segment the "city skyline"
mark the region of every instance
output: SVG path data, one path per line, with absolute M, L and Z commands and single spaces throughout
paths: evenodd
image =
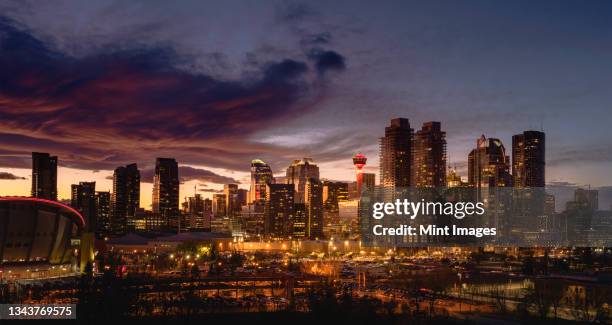
M 501 140 L 509 149 L 514 135 L 527 130 L 544 130 L 548 139 L 546 179 L 549 183 L 599 187 L 612 185 L 608 104 L 611 100 L 605 85 L 611 84 L 608 59 L 610 52 L 609 3 L 595 2 L 577 7 L 573 3 L 531 4 L 532 16 L 521 12 L 522 4 L 489 3 L 452 5 L 443 10 L 431 4 L 385 2 L 374 10 L 366 10 L 364 3 L 346 4 L 267 2 L 248 12 L 233 9 L 232 5 L 188 3 L 177 10 L 183 19 L 166 20 L 162 4 L 143 7 L 132 3 L 123 9 L 144 14 L 119 27 L 109 23 L 97 28 L 79 28 L 76 12 L 94 22 L 104 17 L 110 21 L 123 21 L 111 2 L 77 5 L 82 8 L 55 20 L 62 6 L 39 5 L 28 8 L 3 3 L 0 21 L 2 72 L 0 118 L 0 195 L 29 195 L 31 185 L 30 152 L 39 151 L 58 156 L 58 199 L 70 199 L 70 184 L 95 180 L 97 191 L 111 190 L 113 168 L 136 162 L 142 172 L 141 207 L 150 208 L 155 157 L 172 157 L 178 160 L 182 181 L 179 201 L 194 194 L 194 185 L 205 184 L 198 189 L 206 198 L 227 183 L 241 183 L 240 188 L 249 188 L 249 161 L 257 158 L 269 163 L 276 176 L 283 175 L 288 164 L 299 157 L 313 157 L 321 169 L 321 178 L 348 181 L 355 180 L 351 157 L 359 151 L 371 158 L 364 172 L 378 172 L 378 139 L 391 117 L 407 117 L 415 129 L 427 121 L 440 121 L 447 136 L 448 162 L 467 177 L 467 156 L 481 134 Z M 247 18 L 252 28 L 234 28 L 235 16 Z M 191 10 L 203 15 L 216 14 L 209 18 L 192 15 Z M 513 18 L 522 17 L 518 31 Z M 544 12 L 549 19 L 544 22 L 538 17 Z M 418 16 L 438 18 L 427 22 Z M 383 53 L 376 48 L 395 48 Z M 373 44 L 364 46 L 363 36 Z
M 185 181 L 185 176 L 181 175 L 181 170 L 185 171 L 189 174 L 193 167 L 181 165 L 180 161 L 176 161 L 178 170 L 179 184 L 179 194 L 178 203 L 182 202 L 196 194 L 200 195 L 204 198 L 212 199 L 214 194 L 224 193 L 225 188 L 229 184 L 236 184 L 241 190 L 248 191 L 251 184 L 250 173 L 248 170 L 245 176 L 241 176 L 240 181 L 228 177 L 225 179 L 227 183 L 218 183 L 218 188 L 209 185 L 198 180 Z M 64 189 L 62 187 L 62 170 L 67 170 L 67 168 L 61 168 L 57 167 L 58 171 L 56 171 L 58 200 L 63 201 L 69 201 L 74 195 L 74 188 L 75 184 L 92 182 L 96 184 L 96 180 L 91 181 L 83 180 L 80 173 L 70 175 L 70 179 L 76 180 L 69 184 L 66 192 L 68 197 L 63 197 Z M 144 202 L 140 207 L 151 210 L 153 206 L 152 196 L 154 192 L 153 182 L 146 181 L 149 177 L 146 170 L 144 179 L 139 177 L 138 186 L 147 188 L 150 183 L 150 191 L 137 191 L 141 202 Z M 27 183 L 27 189 L 28 194 L 25 194 L 24 189 L 9 188 L 6 193 L 0 193 L 0 195 L 13 196 L 31 196 L 33 192 L 33 183 L 31 178 L 26 177 L 8 180 L 13 183 L 17 180 Z M 573 189 L 583 187 L 591 188 L 590 184 L 583 185 L 552 181 L 546 185 L 552 189 Z M 107 192 L 114 193 L 113 189 L 114 185 L 114 174 L 116 174 L 118 169 L 125 168 L 119 165 L 115 170 L 111 172 L 110 176 L 106 176 L 103 181 L 110 181 L 110 188 L 106 188 L 104 183 L 96 188 L 96 192 Z M 287 180 L 287 169 L 282 169 L 272 175 L 284 184 Z M 320 179 L 336 182 L 356 183 L 355 175 L 353 170 L 353 179 L 337 179 L 322 177 Z M 508 167 L 510 167 L 510 160 L 515 158 L 513 150 L 514 146 L 512 142 L 507 150 Z M 470 183 L 469 174 L 469 167 L 463 172 L 459 174 L 466 183 Z M 606 203 L 609 199 L 609 192 L 612 187 L 608 186 L 594 187 L 605 191 Z M 49 157 L 53 153 L 42 153 L 32 152 L 32 164 L 35 162 L 34 157 L 44 156 Z M 488 138 L 484 134 L 475 141 L 477 147 Z M 304 159 L 308 159 L 313 163 L 311 157 L 300 159 L 294 159 L 288 168 L 290 168 Z M 529 132 L 542 133 L 539 131 L 527 130 L 513 136 L 513 140 L 517 137 Z M 56 165 L 61 163 L 61 157 L 52 156 Z M 378 169 L 377 173 L 365 173 L 363 174 L 374 175 L 376 180 L 381 171 Z M 345 164 L 354 165 L 353 157 L 349 158 Z M 517 175 L 510 173 L 510 169 L 508 168 L 508 177 L 513 178 Z M 446 168 L 455 170 L 453 164 L 449 163 Z M 494 142 L 501 141 L 501 146 L 504 142 L 496 138 L 491 138 Z M 417 177 L 409 172 L 411 181 Z M 395 120 L 410 120 L 405 118 L 392 119 L 391 123 Z M 424 126 L 433 123 L 438 123 L 440 122 L 424 122 Z M 160 159 L 165 160 L 169 159 L 174 160 L 173 158 L 156 158 L 156 161 Z M 135 163 L 125 166 L 137 168 Z M 326 175 L 325 170 L 321 170 L 321 175 Z M 379 168 L 379 164 L 369 169 Z M 381 159 L 379 154 L 374 161 Z M 411 136 L 411 143 L 415 141 Z M 411 158 L 412 163 L 408 163 L 409 166 L 414 163 Z M 374 184 L 379 184 L 380 179 Z M 468 156 L 472 155 L 473 149 Z M 29 170 L 32 172 L 33 165 Z M 94 173 L 101 173 L 99 170 Z M 262 161 L 256 159 L 253 161 Z M 0 191 L 4 190 L 0 187 Z M 315 168 L 318 165 L 314 164 Z

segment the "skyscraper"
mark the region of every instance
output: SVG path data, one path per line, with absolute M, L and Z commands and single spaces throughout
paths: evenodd
M 266 190 L 266 195 L 264 219 L 264 232 L 266 236 L 273 238 L 281 238 L 292 235 L 293 230 L 293 225 L 292 225 L 294 209 L 294 201 L 295 187 L 291 184 L 268 184 Z
M 570 205 L 574 204 L 576 207 L 585 208 L 595 211 L 599 209 L 599 202 L 598 197 L 599 191 L 597 190 L 579 188 L 574 191 L 574 202 L 569 202 L 566 204 Z
M 82 214 L 86 221 L 88 232 L 97 232 L 97 218 L 95 182 L 81 182 L 78 184 L 71 184 L 71 206 L 78 210 Z
M 546 194 L 545 197 L 545 203 L 544 214 L 547 216 L 551 216 L 555 215 L 555 213 L 556 207 L 555 209 L 556 200 L 555 196 L 551 194 Z
M 411 178 L 412 146 L 413 131 L 410 127 L 409 120 L 405 118 L 396 118 L 391 120 L 390 125 L 385 128 L 385 136 L 380 139 L 380 184 L 384 187 L 393 189 L 399 187 L 408 187 L 413 185 Z
M 242 206 L 247 205 L 248 201 L 249 191 L 245 189 L 242 189 L 238 188 L 236 192 L 237 201 L 238 205 L 237 210 L 239 213 L 241 210 Z
M 413 174 L 414 186 L 421 187 L 444 187 L 446 183 L 446 133 L 442 131 L 440 122 L 425 122 L 421 130 L 417 131 L 414 137 L 414 148 L 412 168 Z
M 476 188 L 489 187 L 504 187 L 511 186 L 511 177 L 509 171 L 509 157 L 506 155 L 505 148 L 499 139 L 491 138 L 486 138 L 483 134 L 477 141 L 477 147 L 471 151 L 468 157 L 468 181 L 471 186 Z
M 339 210 L 339 203 L 342 202 L 348 201 L 349 197 L 349 183 L 341 182 L 323 181 L 323 189 L 322 198 L 324 206 L 325 212 L 337 215 Z
M 101 238 L 111 233 L 111 192 L 96 192 L 95 198 L 96 204 L 96 213 L 98 225 L 97 226 L 97 232 Z
M 462 179 L 461 176 L 457 173 L 456 169 L 449 166 L 446 179 L 446 187 L 451 188 L 463 187 L 467 187 L 469 183 L 465 183 Z
M 306 204 L 302 203 L 295 203 L 294 208 L 292 224 L 292 235 L 291 233 L 292 238 L 303 239 L 307 237 L 307 232 L 308 210 Z
M 293 184 L 295 189 L 295 203 L 305 203 L 305 187 L 308 179 L 312 179 L 319 180 L 319 168 L 314 162 L 312 158 L 304 158 L 301 160 L 294 160 L 291 165 L 287 168 L 286 172 L 287 184 Z
M 204 211 L 203 218 L 202 231 L 211 231 L 211 226 L 213 214 L 212 210 L 213 206 L 213 201 L 207 198 L 203 200 L 203 213 Z
M 314 178 L 309 178 L 306 184 L 305 193 L 306 191 L 305 201 L 308 213 L 307 212 L 306 233 L 306 237 L 313 239 L 323 239 L 323 224 L 324 226 L 323 217 L 323 186 L 322 182 Z
M 236 215 L 240 212 L 241 207 L 239 202 L 238 193 L 238 184 L 224 184 L 224 191 L 226 207 L 226 212 L 227 216 L 232 217 Z
M 163 221 L 168 229 L 173 229 L 178 228 L 179 208 L 179 185 L 178 164 L 176 160 L 172 158 L 157 158 L 156 162 L 153 189 L 152 198 L 153 196 L 153 213 L 159 216 Z
M 41 198 L 51 200 L 57 200 L 57 167 L 58 161 L 57 156 L 51 156 L 47 153 L 32 152 L 32 182 L 31 193 L 32 197 Z
M 192 231 L 205 231 L 210 229 L 210 220 L 211 214 L 212 204 L 210 199 L 203 199 L 201 194 L 196 194 L 192 197 L 188 197 L 186 203 L 186 211 L 185 211 L 187 222 L 187 228 Z
M 521 134 L 514 135 L 512 138 L 512 170 L 513 186 L 522 188 L 537 187 L 545 187 L 545 133 L 537 131 L 526 131 Z
M 487 213 L 485 220 L 478 221 L 483 225 L 494 225 L 500 234 L 504 234 L 510 231 L 507 214 L 511 212 L 516 215 L 522 216 L 527 215 L 525 201 L 519 200 L 522 203 L 513 205 L 507 190 L 502 189 L 511 186 L 511 181 L 509 157 L 506 154 L 505 148 L 499 139 L 487 138 L 482 135 L 476 142 L 476 148 L 471 151 L 468 156 L 468 182 L 473 191 L 453 191 L 456 199 L 463 200 L 476 200 L 484 203 L 484 208 Z
M 129 230 L 128 223 L 129 219 L 133 219 L 137 210 L 140 206 L 140 173 L 138 169 L 137 164 L 133 163 L 125 166 L 121 166 L 116 168 L 113 175 L 113 189 L 111 197 L 111 227 L 114 233 L 118 234 L 122 234 Z
M 362 186 L 362 191 L 373 191 L 375 187 L 375 174 L 373 173 L 363 173 L 362 176 L 363 183 Z
M 212 210 L 213 216 L 217 218 L 221 217 L 225 217 L 227 215 L 226 208 L 226 198 L 225 194 L 217 193 L 219 194 L 213 194 L 212 205 Z
M 251 161 L 251 178 L 248 203 L 253 204 L 256 211 L 263 212 L 265 206 L 266 190 L 266 185 L 269 184 L 275 183 L 272 171 L 270 166 L 261 160 L 257 159 Z

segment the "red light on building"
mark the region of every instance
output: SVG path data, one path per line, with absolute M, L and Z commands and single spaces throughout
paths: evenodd
M 356 175 L 357 191 L 357 195 L 360 196 L 361 195 L 363 180 L 363 168 L 366 164 L 367 160 L 366 156 L 360 153 L 358 153 L 351 159 L 353 159 L 353 163 L 356 168 Z
M 366 164 L 367 159 L 366 156 L 360 153 L 357 153 L 353 158 L 353 162 L 355 166 L 358 170 L 361 170 Z

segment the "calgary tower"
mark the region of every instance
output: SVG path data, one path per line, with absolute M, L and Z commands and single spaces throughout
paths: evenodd
M 361 195 L 363 180 L 363 168 L 366 164 L 367 159 L 366 156 L 360 153 L 358 153 L 351 159 L 353 159 L 353 163 L 356 169 L 357 192 L 359 198 Z

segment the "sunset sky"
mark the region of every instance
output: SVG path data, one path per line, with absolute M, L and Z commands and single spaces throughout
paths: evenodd
M 612 186 L 612 2 L 606 1 L 366 1 L 225 1 L 214 3 L 202 1 L 0 1 L 0 195 L 30 195 L 31 151 L 49 152 L 60 157 L 58 189 L 60 198 L 69 198 L 70 184 L 80 181 L 97 181 L 97 190 L 110 190 L 112 169 L 136 161 L 144 177 L 141 192 L 143 208 L 151 205 L 151 178 L 155 157 L 174 157 L 179 161 L 183 183 L 180 197 L 199 192 L 208 196 L 227 182 L 239 182 L 247 189 L 250 159 L 259 158 L 270 163 L 280 176 L 292 160 L 310 156 L 320 165 L 322 178 L 353 180 L 352 154 L 362 152 L 369 158 L 367 168 L 378 174 L 378 140 L 392 117 L 407 117 L 414 129 L 431 120 L 441 121 L 447 135 L 449 159 L 464 174 L 468 154 L 480 134 L 501 139 L 510 154 L 511 135 L 529 129 L 545 130 L 547 138 L 547 181 L 558 184 Z

